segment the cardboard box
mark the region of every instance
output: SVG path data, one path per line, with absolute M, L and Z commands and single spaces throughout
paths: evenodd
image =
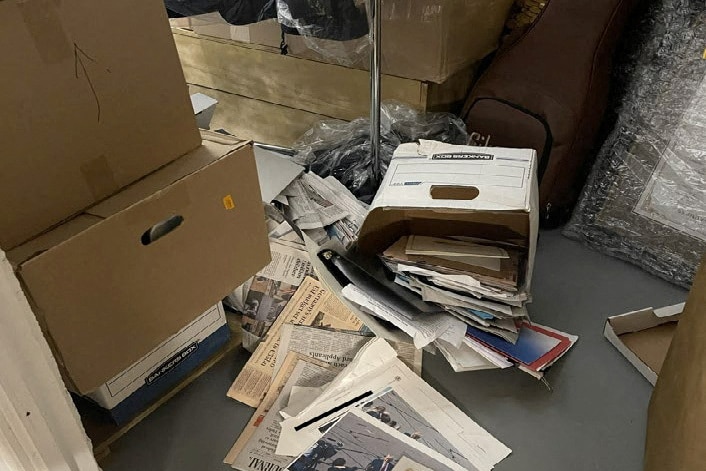
M 190 29 L 198 34 L 228 40 L 251 44 L 255 44 L 279 48 L 282 40 L 282 30 L 279 22 L 275 19 L 266 20 L 256 23 L 245 25 L 232 25 L 226 22 L 218 12 L 214 12 L 185 18 L 173 18 L 169 20 L 172 27 Z
M 657 309 L 649 308 L 607 318 L 604 330 L 604 335 L 637 369 L 651 384 L 655 385 L 661 368 L 670 345 L 680 317 L 684 307 L 684 303 Z
M 497 241 L 508 241 L 518 244 L 528 250 L 523 285 L 518 289 L 529 293 L 538 233 L 538 195 L 536 169 L 536 152 L 531 149 L 514 149 L 494 147 L 477 147 L 450 145 L 432 141 L 399 145 L 393 156 L 391 163 L 360 231 L 358 246 L 361 252 L 368 255 L 379 254 L 403 236 L 418 235 L 443 237 L 450 236 L 472 236 Z
M 145 355 L 239 285 L 269 262 L 269 248 L 253 150 L 247 142 L 204 131 L 204 142 L 201 147 L 146 177 L 66 223 L 9 253 L 8 257 L 14 265 L 70 387 L 80 394 L 90 393 Z
M 175 334 L 164 341 L 153 350 L 97 389 L 86 396 L 108 411 L 111 418 L 118 424 L 127 422 L 175 386 L 228 341 L 230 334 L 222 304 L 218 303 L 205 312 Z
M 0 160 L 0 248 L 7 251 L 15 247 L 197 147 L 200 139 L 191 109 L 186 87 L 163 4 L 157 1 L 129 0 L 117 2 L 96 2 L 91 0 L 0 2 L 0 40 L 3 62 L 0 78 L 0 126 L 3 130 L 2 153 Z
M 454 74 L 470 66 L 496 49 L 506 20 L 514 0 L 382 0 L 382 71 L 386 74 L 438 83 L 442 83 Z M 344 64 L 358 68 L 369 70 L 369 56 L 356 51 L 365 50 L 368 38 L 342 42 L 329 40 L 306 40 L 300 36 L 285 35 L 290 55 L 335 63 L 347 51 L 353 62 Z M 327 56 L 309 47 L 312 42 L 318 48 L 330 51 Z
M 662 366 L 649 406 L 644 466 L 644 471 L 702 471 L 706 462 L 706 449 L 703 445 L 703 438 L 706 434 L 706 377 L 704 373 L 706 369 L 706 258 L 704 258 L 694 280 L 689 296 L 675 332 L 667 355 Z

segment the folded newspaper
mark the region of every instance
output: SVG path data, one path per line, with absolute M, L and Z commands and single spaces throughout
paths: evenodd
M 300 178 L 293 181 L 276 200 L 283 205 L 285 215 L 300 229 L 319 245 L 323 245 L 331 239 L 337 240 L 344 249 L 348 249 L 357 239 L 360 226 L 365 218 L 368 209 L 366 205 L 358 200 L 348 189 L 333 177 L 322 178 L 310 172 L 302 174 Z
M 425 382 L 398 358 L 399 352 L 382 338 L 363 339 L 359 333 L 324 330 L 300 325 L 282 328 L 289 331 L 289 351 L 279 362 L 279 368 L 257 410 L 224 461 L 235 469 L 249 471 L 266 469 L 297 470 L 359 469 L 364 470 L 462 470 L 487 471 L 512 452 Z M 308 347 L 309 341 L 316 345 L 326 343 L 329 347 Z M 321 359 L 320 348 L 332 352 Z M 280 347 L 280 356 L 286 348 Z

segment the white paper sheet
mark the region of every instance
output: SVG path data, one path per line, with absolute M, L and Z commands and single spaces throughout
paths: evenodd
M 393 324 L 412 337 L 416 348 L 423 348 L 438 338 L 442 338 L 456 345 L 460 344 L 466 331 L 466 324 L 447 313 L 418 315 L 413 318 L 396 310 L 380 301 L 371 297 L 365 292 L 350 283 L 342 291 L 343 296 L 350 301 L 370 311 L 375 315 Z
M 355 403 L 354 398 L 361 398 L 360 402 L 365 402 L 365 395 L 391 387 L 402 399 L 418 412 L 477 468 L 482 471 L 488 471 L 511 452 L 510 450 L 457 408 L 442 395 L 417 376 L 397 358 L 394 351 L 386 341 L 378 338 L 364 346 L 350 365 L 343 370 L 326 388 L 317 400 L 295 417 L 281 422 L 282 430 L 277 449 L 277 454 L 299 455 L 321 437 L 318 426 L 351 409 Z M 333 414 L 329 413 L 335 408 L 340 408 Z M 340 406 L 352 402 L 350 406 Z M 311 421 L 310 425 L 302 425 Z

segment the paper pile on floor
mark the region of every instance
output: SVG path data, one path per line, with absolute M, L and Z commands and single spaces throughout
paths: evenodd
M 384 469 L 392 471 L 397 466 L 410 466 L 414 469 L 451 470 L 490 470 L 511 451 L 464 414 L 418 376 L 421 369 L 421 351 L 408 344 L 391 344 L 380 338 L 371 337 L 362 324 L 334 295 L 315 280 L 307 277 L 229 391 L 230 396 L 258 409 L 224 461 L 241 471 L 272 470 Z
M 358 259 L 378 256 L 390 276 L 373 276 L 352 258 L 355 254 L 342 255 L 331 251 L 326 255 L 328 268 L 341 280 L 343 296 L 363 311 L 393 324 L 411 336 L 417 348 L 437 346 L 457 372 L 516 366 L 538 378 L 576 342 L 577 337 L 529 322 L 526 304 L 530 299 L 530 284 L 537 239 L 537 207 L 536 152 L 527 149 L 487 148 L 449 145 L 428 140 L 415 144 L 404 144 L 396 150 L 387 172 L 360 232 Z
M 389 294 L 376 297 L 368 290 L 363 290 L 353 282 L 344 287 L 342 295 L 363 309 L 400 327 L 413 337 L 418 347 L 423 347 L 434 341 L 456 372 L 495 368 L 505 368 L 516 364 L 524 371 L 538 378 L 576 342 L 577 337 L 529 322 L 525 305 L 529 295 L 518 287 L 524 254 L 521 247 L 506 243 L 500 245 L 484 240 L 460 237 L 444 238 L 417 236 L 404 236 L 382 253 L 381 258 L 387 267 L 394 275 L 394 282 L 415 293 L 424 301 L 438 307 L 438 313 L 432 315 L 416 313 L 412 306 L 394 307 Z
M 272 261 L 255 276 L 239 287 L 223 301 L 229 308 L 242 313 L 244 337 L 242 345 L 251 352 L 273 324 L 306 276 L 315 276 L 303 236 L 307 236 L 321 246 L 335 239 L 341 247 L 347 248 L 355 242 L 361 224 L 367 212 L 367 206 L 359 201 L 341 184 L 333 176 L 323 179 L 312 173 L 303 173 L 302 167 L 271 151 L 256 148 L 258 169 L 263 185 L 263 199 L 271 199 L 273 203 L 266 205 L 266 212 Z

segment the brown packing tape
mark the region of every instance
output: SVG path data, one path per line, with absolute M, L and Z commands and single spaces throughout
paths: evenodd
M 72 43 L 64 30 L 57 7 L 57 0 L 16 0 L 16 4 L 38 51 L 44 63 L 49 64 L 56 64 L 71 58 L 73 52 Z
M 104 154 L 81 165 L 81 171 L 88 186 L 95 200 L 100 200 L 118 191 L 120 188 L 116 181 L 108 160 Z

